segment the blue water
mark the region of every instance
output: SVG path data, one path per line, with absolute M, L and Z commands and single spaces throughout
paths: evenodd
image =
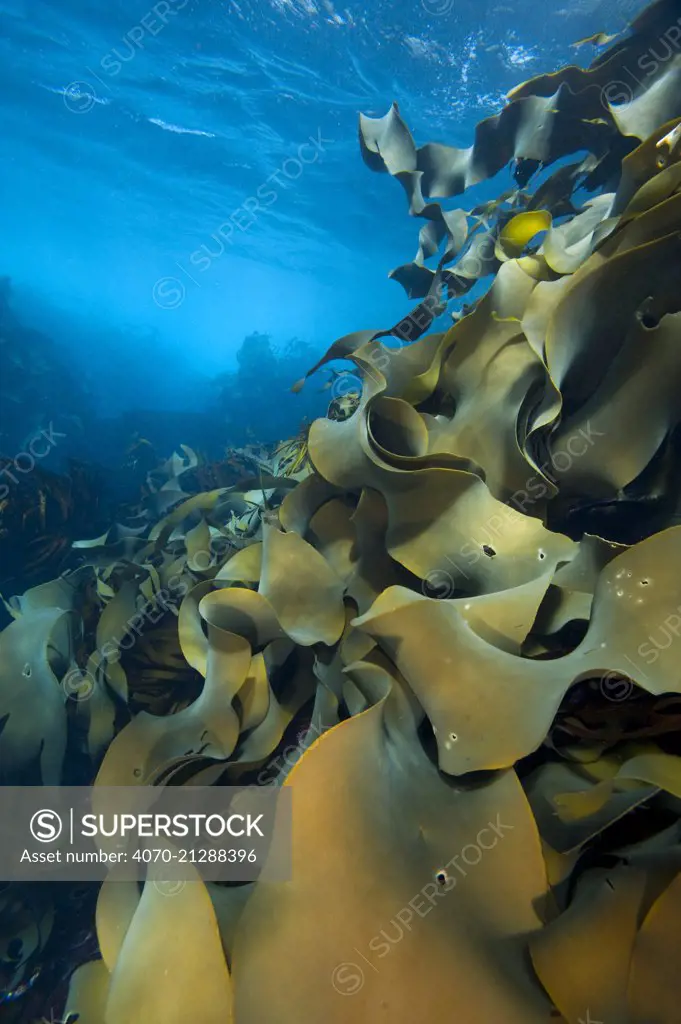
M 415 255 L 419 223 L 408 218 L 403 193 L 395 180 L 369 172 L 358 155 L 357 114 L 383 115 L 395 99 L 417 140 L 470 146 L 475 123 L 501 109 L 504 94 L 518 82 L 567 62 L 589 62 L 594 48 L 571 49 L 570 42 L 598 31 L 617 31 L 643 6 L 634 0 L 485 0 L 439 0 L 339 5 L 327 0 L 267 0 L 214 3 L 188 0 L 148 3 L 2 0 L 2 43 L 2 272 L 11 276 L 22 316 L 55 335 L 88 380 L 100 410 L 106 412 L 145 400 L 148 406 L 193 406 L 201 401 L 203 381 L 232 366 L 242 337 L 257 329 L 280 342 L 297 335 L 321 353 L 336 336 L 362 327 L 389 327 L 410 305 L 387 271 Z M 228 242 L 212 238 L 222 226 Z

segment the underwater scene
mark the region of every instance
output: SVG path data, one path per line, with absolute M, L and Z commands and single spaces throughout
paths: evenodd
M 681 1024 L 681 0 L 349 0 L 62 0 L 2 0 L 3 252 L 0 280 L 0 1024 Z

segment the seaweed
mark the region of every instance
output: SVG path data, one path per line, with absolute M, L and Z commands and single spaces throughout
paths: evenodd
M 224 887 L 195 875 L 171 900 L 153 884 L 105 882 L 98 893 L 97 928 L 101 955 L 74 970 L 64 1011 L 97 1022 L 195 1019 L 207 1022 L 428 1021 L 677 1021 L 678 932 L 681 903 L 681 753 L 679 448 L 681 311 L 681 121 L 672 62 L 644 80 L 627 111 L 597 98 L 627 63 L 641 56 L 678 7 L 660 0 L 586 70 L 570 68 L 525 83 L 498 117 L 480 125 L 470 151 L 415 145 L 399 114 L 359 122 L 363 154 L 370 167 L 392 173 L 407 189 L 411 213 L 427 220 L 415 262 L 399 276 L 420 304 L 392 329 L 359 331 L 337 340 L 311 371 L 344 357 L 352 372 L 332 376 L 329 412 L 275 451 L 252 446 L 232 456 L 247 472 L 231 483 L 188 447 L 150 468 L 136 518 L 73 545 L 82 564 L 9 602 L 14 621 L 0 636 L 0 767 L 7 779 L 37 772 L 43 784 L 64 780 L 66 750 L 76 750 L 94 786 L 245 783 L 289 787 L 295 795 L 292 880 Z M 431 199 L 453 195 L 513 158 L 524 170 L 586 148 L 592 159 L 555 173 L 534 195 L 524 190 L 474 211 L 444 211 Z M 449 302 L 487 276 L 491 283 L 441 331 L 428 333 Z M 611 189 L 580 205 L 578 191 L 606 163 Z M 293 758 L 282 754 L 294 734 Z

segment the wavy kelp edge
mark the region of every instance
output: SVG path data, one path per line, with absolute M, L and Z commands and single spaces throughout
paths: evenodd
M 190 1018 L 210 1024 L 395 1021 L 469 1019 L 512 1022 L 645 1019 L 674 1022 L 681 848 L 681 686 L 675 645 L 681 632 L 677 581 L 681 570 L 679 410 L 681 223 L 676 121 L 659 126 L 628 155 L 618 190 L 561 223 L 515 209 L 495 235 L 496 276 L 487 294 L 451 329 L 390 348 L 378 332 L 359 332 L 344 351 L 362 382 L 360 401 L 347 418 L 315 420 L 307 439 L 306 462 L 284 451 L 283 468 L 295 466 L 296 487 L 282 483 L 281 466 L 263 467 L 262 485 L 190 493 L 191 451 L 157 470 L 143 519 L 80 545 L 85 564 L 13 601 L 14 623 L 0 635 L 0 761 L 7 778 L 37 764 L 43 782 L 64 779 L 66 739 L 77 744 L 99 785 L 237 783 L 286 785 L 296 798 L 292 882 L 225 887 L 193 878 L 175 900 L 160 894 L 151 875 L 142 889 L 103 884 L 96 925 L 103 958 L 75 972 L 66 1009 L 92 1024 Z M 665 167 L 656 144 L 671 134 Z

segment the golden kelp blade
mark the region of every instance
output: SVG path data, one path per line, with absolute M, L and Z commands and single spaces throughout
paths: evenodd
M 678 1024 L 681 749 L 681 403 L 681 184 L 676 61 L 641 82 L 629 110 L 602 93 L 678 18 L 678 4 L 660 0 L 586 70 L 570 66 L 517 87 L 501 114 L 480 123 L 470 149 L 416 143 L 396 106 L 384 118 L 360 118 L 360 146 L 367 166 L 397 178 L 421 227 L 416 257 L 392 274 L 420 304 L 391 330 L 358 330 L 334 342 L 310 373 L 334 358 L 348 359 L 358 392 L 273 452 L 241 453 L 248 478 L 235 487 L 196 474 L 198 457 L 188 448 L 151 472 L 143 524 L 118 525 L 76 549 L 86 564 L 7 603 L 14 620 L 0 638 L 0 764 L 5 773 L 60 782 L 67 743 L 77 741 L 98 785 L 284 784 L 294 794 L 293 877 L 289 882 L 222 886 L 193 878 L 178 897 L 107 881 L 99 894 L 97 925 L 102 958 L 74 973 L 67 1006 L 87 1024 L 190 1020 L 242 1024 L 404 1024 L 479 1020 L 486 1024 L 548 1024 L 552 1021 Z M 435 200 L 459 194 L 511 161 L 523 185 L 474 210 L 443 210 Z M 446 330 L 427 333 L 445 304 L 476 286 L 475 298 Z M 589 155 L 559 169 L 532 193 L 529 171 L 585 149 Z M 90 700 L 73 702 L 74 681 L 91 680 Z M 131 648 L 104 646 L 128 632 L 133 619 Z
M 596 46 L 604 46 L 616 39 L 618 35 L 609 35 L 603 32 L 598 32 L 590 36 L 583 38 L 570 45 L 574 48 L 578 48 L 588 44 L 592 44 Z

